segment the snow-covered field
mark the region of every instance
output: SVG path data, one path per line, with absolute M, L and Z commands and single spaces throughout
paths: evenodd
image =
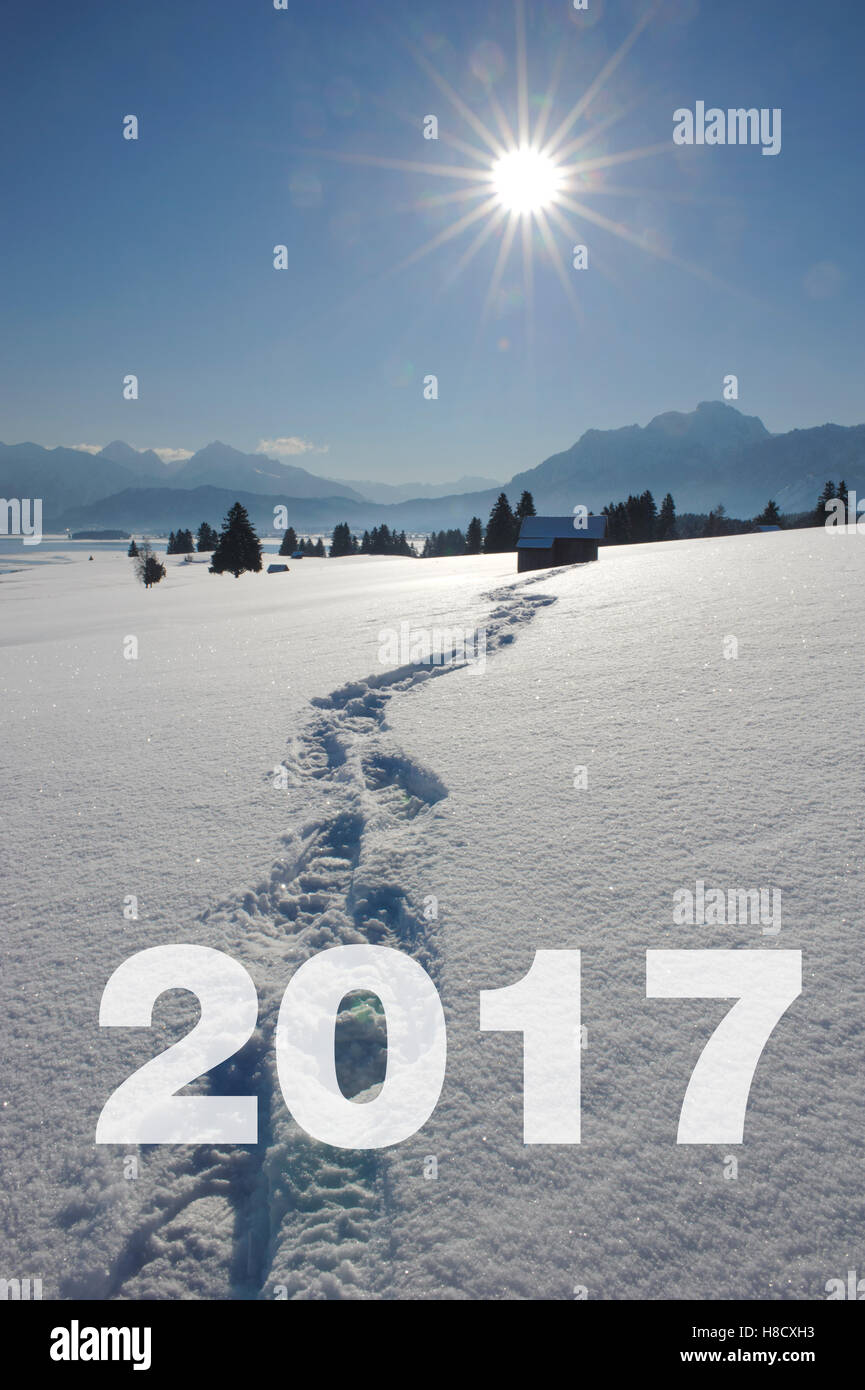
M 603 550 L 599 564 L 516 577 L 514 555 L 421 562 L 361 557 L 293 563 L 289 575 L 224 577 L 171 561 L 165 583 L 145 593 L 122 554 L 26 550 L 0 565 L 3 844 L 0 1120 L 0 1276 L 43 1278 L 45 1297 L 236 1298 L 814 1298 L 851 1267 L 864 1273 L 865 993 L 862 929 L 864 541 L 813 531 Z M 437 981 L 448 1024 L 448 1069 L 439 1105 L 420 1133 L 393 1148 L 364 1153 L 327 1148 L 300 1132 L 281 1099 L 272 1052 L 278 1000 L 297 966 L 326 947 L 366 941 L 410 951 Z M 136 1067 L 188 1030 L 195 1013 L 190 994 L 162 997 L 151 1029 L 99 1029 L 99 998 L 112 971 L 137 950 L 174 942 L 214 946 L 242 962 L 257 984 L 261 1014 L 252 1042 L 199 1089 L 259 1097 L 258 1146 L 95 1146 L 95 1125 L 107 1097 Z M 803 951 L 803 991 L 772 1032 L 753 1078 L 743 1145 L 676 1145 L 678 1114 L 693 1065 L 727 1002 L 646 999 L 647 949 L 730 948 Z M 521 1036 L 478 1030 L 478 993 L 519 981 L 540 949 L 582 949 L 582 1144 L 523 1145 Z M 706 887 L 778 889 L 783 913 L 777 936 L 754 925 L 674 926 L 673 893 Z M 389 667 L 380 660 L 381 630 L 481 626 L 487 633 L 486 666 Z M 342 1016 L 342 1075 L 356 1093 L 374 1081 L 385 1041 L 379 1018 L 362 1010 Z

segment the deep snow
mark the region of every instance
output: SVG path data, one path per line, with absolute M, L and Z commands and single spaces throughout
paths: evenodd
M 862 877 L 862 538 L 816 531 L 603 550 L 599 564 L 517 578 L 513 556 L 421 562 L 359 558 L 295 563 L 289 575 L 222 578 L 172 563 L 166 583 L 149 594 L 132 582 L 126 557 L 99 553 L 93 563 L 32 549 L 0 581 L 0 665 L 4 715 L 2 787 L 6 877 L 2 903 L 2 1261 L 6 1277 L 42 1276 L 47 1297 L 441 1297 L 754 1298 L 823 1296 L 825 1282 L 863 1264 L 863 974 L 858 906 Z M 367 940 L 409 950 L 435 977 L 448 1019 L 448 1069 L 438 1109 L 416 1137 L 381 1153 L 338 1152 L 303 1137 L 281 1102 L 273 1058 L 273 1025 L 281 993 L 297 964 L 328 945 Z M 95 1120 L 112 1089 L 195 1017 L 185 995 L 160 1000 L 153 1030 L 99 1030 L 99 997 L 112 970 L 137 949 L 176 941 L 225 949 L 251 971 L 261 1003 L 253 1042 L 212 1081 L 223 1093 L 259 1095 L 259 1146 L 142 1148 L 138 1178 L 124 1179 L 125 1146 L 94 1146 Z M 677 1117 L 690 1072 L 725 1003 L 645 999 L 647 948 L 803 949 L 804 991 L 770 1036 L 751 1089 L 743 1147 L 676 1146 Z M 478 1031 L 478 993 L 523 977 L 537 948 L 582 948 L 582 1145 L 523 1146 L 521 1044 L 518 1035 Z M 484 624 L 487 666 L 387 671 L 378 658 L 381 628 Z M 673 894 L 700 879 L 713 886 L 780 889 L 784 923 L 776 938 L 754 926 L 674 927 Z M 370 1083 L 384 1043 L 380 1022 L 346 1018 L 340 1045 L 352 1091 Z M 352 1046 L 352 1032 L 379 1042 L 378 1059 Z M 139 897 L 139 920 L 123 919 L 126 895 Z M 138 637 L 138 660 L 123 659 L 126 637 Z

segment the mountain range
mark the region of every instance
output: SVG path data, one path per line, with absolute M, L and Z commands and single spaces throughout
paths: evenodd
M 402 484 L 354 483 L 328 479 L 260 454 L 246 454 L 217 440 L 188 458 L 166 463 L 153 450 L 139 451 L 117 439 L 96 453 L 62 447 L 47 449 L 32 443 L 0 445 L 0 496 L 42 498 L 45 531 L 96 526 L 164 534 L 167 530 L 219 522 L 234 500 L 242 501 L 259 530 L 272 534 L 275 507 L 286 506 L 290 523 L 300 532 L 327 530 L 341 520 L 358 530 L 384 522 L 398 530 L 423 531 L 466 525 L 472 514 L 486 519 L 502 485 L 470 474 L 454 484 Z M 824 425 L 772 435 L 759 419 L 718 401 L 700 403 L 693 412 L 665 412 L 643 427 L 634 424 L 611 430 L 587 430 L 571 447 L 516 475 L 503 486 L 513 504 L 527 488 L 540 514 L 568 514 L 580 502 L 592 510 L 648 488 L 659 498 L 672 491 L 678 511 L 705 512 L 723 502 L 730 516 L 753 517 L 772 496 L 784 513 L 813 508 L 824 481 L 841 479 L 865 496 L 865 426 Z

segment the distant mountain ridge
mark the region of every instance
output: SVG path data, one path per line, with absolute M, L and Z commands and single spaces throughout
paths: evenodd
M 366 500 L 373 502 L 382 502 L 388 504 L 423 498 L 439 498 L 447 496 L 460 496 L 470 493 L 495 489 L 501 490 L 501 484 L 490 478 L 465 475 L 459 479 L 445 483 L 417 483 L 389 484 L 370 481 L 356 481 L 351 484 Z
M 98 456 L 112 462 L 121 464 L 130 471 L 133 476 L 146 476 L 153 477 L 158 486 L 175 471 L 179 464 L 175 463 L 166 463 L 152 450 L 137 451 L 123 441 L 114 440 L 100 450 Z
M 41 497 L 43 501 L 43 515 L 46 520 L 57 519 L 67 507 L 89 504 L 138 481 L 138 476 L 121 463 L 64 446 L 49 450 L 31 442 L 12 445 L 0 445 L 0 497 Z
M 117 439 L 98 452 L 61 447 L 49 450 L 31 442 L 15 445 L 0 445 L 0 496 L 42 496 L 45 516 L 56 521 L 69 509 L 77 509 L 131 488 L 188 489 L 206 486 L 295 497 L 340 497 L 359 502 L 365 499 L 348 485 L 326 482 L 299 466 L 284 464 L 260 454 L 246 454 L 220 442 L 210 443 L 187 459 L 165 464 L 153 450 L 139 451 Z
M 274 507 L 286 505 L 294 529 L 328 530 L 340 520 L 359 530 L 383 522 L 399 530 L 427 531 L 465 525 L 473 514 L 485 520 L 499 492 L 504 490 L 514 504 L 523 490 L 530 490 L 540 514 L 567 514 L 579 503 L 597 512 L 607 503 L 650 488 L 658 500 L 670 490 L 679 511 L 705 512 L 722 502 L 729 514 L 745 518 L 758 514 L 771 496 L 786 513 L 811 509 L 825 481 L 843 479 L 865 497 L 865 425 L 841 426 L 830 424 L 772 435 L 758 417 L 744 414 L 728 403 L 701 402 L 693 412 L 664 412 L 645 425 L 585 431 L 571 447 L 518 474 L 503 486 L 468 476 L 456 484 L 423 484 L 422 495 L 404 497 L 405 484 L 356 484 L 320 478 L 304 469 L 257 454 L 246 454 L 216 440 L 186 459 L 165 463 L 151 450 L 139 452 L 117 439 L 96 454 L 68 448 L 45 449 L 33 443 L 0 446 L 0 496 L 42 497 L 45 529 L 93 525 L 155 531 L 218 522 L 233 500 L 243 500 L 257 526 L 272 532 Z M 475 483 L 488 484 L 471 491 L 454 490 Z M 363 489 L 377 489 L 372 500 Z
M 333 519 L 348 520 L 353 527 L 373 525 L 381 510 L 380 506 L 344 498 L 287 498 L 284 493 L 270 495 L 233 488 L 220 488 L 205 485 L 190 489 L 172 488 L 131 488 L 93 503 L 67 510 L 59 520 L 59 529 L 80 529 L 83 525 L 116 526 L 136 533 L 149 532 L 156 535 L 166 535 L 172 530 L 188 528 L 194 530 L 205 520 L 218 527 L 230 507 L 238 501 L 245 507 L 254 525 L 263 535 L 274 534 L 274 511 L 279 506 L 288 506 L 290 522 L 298 532 L 330 530 L 335 523 Z
M 361 494 L 347 485 L 323 480 L 302 467 L 283 463 L 262 454 L 246 454 L 216 440 L 205 446 L 180 465 L 173 474 L 169 485 L 181 488 L 194 488 L 202 486 L 237 488 L 253 492 L 271 494 L 281 492 L 290 497 L 303 498 L 343 496 L 354 501 L 363 501 Z
M 577 502 L 596 507 L 638 489 L 673 493 L 680 511 L 707 498 L 706 487 L 717 484 L 729 494 L 731 462 L 742 449 L 771 437 L 762 422 L 719 402 L 703 402 L 691 413 L 667 412 L 653 418 L 645 427 L 631 425 L 608 431 L 588 430 L 567 450 L 552 456 L 535 468 L 516 475 L 512 481 L 513 488 L 529 488 L 541 498 L 544 508 L 571 510 Z M 709 505 L 723 499 L 720 493 Z
M 680 511 L 705 511 L 723 501 L 728 513 L 748 518 L 760 511 L 771 496 L 788 513 L 813 507 L 825 481 L 845 476 L 849 486 L 865 478 L 865 425 L 846 427 L 827 425 L 772 436 L 757 416 L 747 416 L 723 402 L 703 402 L 691 413 L 668 412 L 654 417 L 645 427 L 631 426 L 609 431 L 588 430 L 570 449 L 513 478 L 511 490 L 531 489 L 539 511 L 570 511 L 577 502 L 595 509 L 630 492 L 650 489 L 658 500 L 670 490 Z

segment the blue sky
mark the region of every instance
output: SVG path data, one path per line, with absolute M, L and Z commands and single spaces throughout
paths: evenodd
M 619 426 L 721 396 L 724 375 L 739 376 L 739 407 L 775 430 L 864 420 L 862 70 L 865 17 L 845 0 L 661 0 L 591 0 L 584 15 L 567 0 L 527 3 L 528 96 L 533 121 L 559 55 L 562 70 L 547 129 L 551 133 L 648 10 L 653 16 L 570 134 L 589 134 L 581 156 L 598 158 L 668 143 L 669 151 L 592 171 L 580 198 L 585 207 L 623 225 L 638 244 L 568 213 L 589 253 L 589 270 L 571 269 L 571 237 L 552 228 L 580 309 L 567 296 L 533 222 L 533 308 L 527 312 L 523 261 L 514 248 L 497 294 L 484 312 L 502 233 L 494 230 L 456 282 L 452 273 L 481 223 L 400 270 L 396 267 L 474 204 L 424 202 L 467 185 L 455 178 L 352 161 L 351 156 L 479 168 L 444 136 L 479 146 L 480 137 L 414 55 L 420 53 L 493 133 L 490 89 L 514 126 L 518 77 L 512 0 L 412 4 L 290 1 L 285 13 L 266 0 L 152 0 L 145 4 L 5 0 L 1 154 L 3 329 L 0 351 L 0 439 L 99 446 L 118 436 L 137 446 L 194 450 L 215 437 L 252 452 L 262 440 L 298 439 L 293 461 L 332 477 L 437 481 L 472 472 L 503 480 L 572 443 L 586 428 Z M 783 144 L 773 159 L 754 147 L 676 148 L 672 112 L 700 100 L 712 107 L 781 107 Z M 122 400 L 122 378 L 131 371 L 140 377 L 140 400 Z M 131 112 L 141 119 L 138 142 L 122 140 L 122 118 Z M 427 113 L 438 116 L 440 140 L 424 141 L 420 124 Z M 272 247 L 288 246 L 289 270 L 274 271 Z M 438 376 L 439 399 L 423 399 L 425 375 Z

